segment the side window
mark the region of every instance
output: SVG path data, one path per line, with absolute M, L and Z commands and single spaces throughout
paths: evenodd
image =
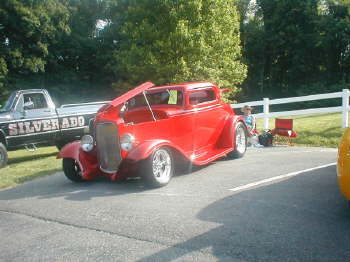
M 170 90 L 169 93 L 170 96 L 169 97 L 168 104 L 171 105 L 182 105 L 183 101 L 183 95 L 181 91 L 177 90 Z
M 24 105 L 31 105 L 30 108 L 31 109 L 38 109 L 47 108 L 48 106 L 45 97 L 42 93 L 34 93 L 32 94 L 25 94 L 23 95 L 24 101 Z
M 201 103 L 212 101 L 216 99 L 214 90 L 210 89 L 206 89 L 208 90 L 200 90 L 190 93 L 189 98 L 189 103 L 192 105 L 200 104 Z
M 178 90 L 165 90 L 163 91 L 149 94 L 148 96 L 151 105 L 182 105 L 183 97 L 182 92 Z

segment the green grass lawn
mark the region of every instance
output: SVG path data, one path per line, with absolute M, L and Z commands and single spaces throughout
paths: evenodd
M 337 147 L 341 137 L 345 129 L 341 128 L 341 113 L 333 113 L 331 114 L 319 114 L 299 116 L 287 117 L 279 117 L 282 118 L 294 118 L 293 125 L 294 125 L 293 129 L 298 133 L 298 137 L 294 141 L 295 145 L 305 146 L 328 147 Z M 257 128 L 262 131 L 263 128 L 263 119 L 257 119 Z M 271 118 L 269 122 L 269 128 L 272 129 L 274 128 L 274 123 L 275 119 Z
M 56 172 L 62 170 L 61 165 L 61 160 L 55 158 L 58 152 L 56 147 L 50 146 L 52 147 L 39 147 L 37 151 L 29 152 L 25 149 L 21 150 L 13 151 L 8 152 L 9 158 L 8 165 L 4 168 L 0 169 L 0 188 L 11 187 L 29 180 L 39 177 L 55 173 Z
M 40 147 L 36 152 L 29 152 L 25 150 L 20 150 L 9 152 L 9 162 L 8 166 L 0 170 L 0 188 L 4 188 L 13 186 L 35 178 L 51 174 L 62 170 L 61 164 L 61 160 L 55 158 L 58 152 L 57 147 Z M 341 113 L 335 113 L 333 114 L 327 114 L 299 116 L 290 117 L 294 119 L 294 130 L 298 132 L 299 137 L 295 141 L 295 145 L 305 146 L 328 147 L 337 147 L 340 139 L 344 131 L 341 127 Z M 257 123 L 258 129 L 263 130 L 263 120 L 258 118 Z M 274 128 L 274 119 L 270 119 L 269 129 Z

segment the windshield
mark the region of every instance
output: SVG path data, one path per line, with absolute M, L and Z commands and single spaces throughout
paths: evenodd
M 8 99 L 4 104 L 4 106 L 0 108 L 0 111 L 10 111 L 10 109 L 11 109 L 14 102 L 15 102 L 16 92 L 13 92 Z
M 177 90 L 161 90 L 163 91 L 155 92 L 150 92 L 146 95 L 150 105 L 182 105 L 183 101 L 183 96 L 181 91 Z M 132 98 L 128 101 L 128 105 L 129 109 L 131 109 L 140 107 L 147 106 L 147 103 L 144 98 L 143 93 Z

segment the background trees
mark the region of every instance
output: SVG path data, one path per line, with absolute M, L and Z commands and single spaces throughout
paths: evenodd
M 115 32 L 114 44 L 110 50 L 110 57 L 105 68 L 105 72 L 111 72 L 118 81 L 130 87 L 147 80 L 160 84 L 178 82 L 206 80 L 215 82 L 224 87 L 229 88 L 235 93 L 239 84 L 243 81 L 246 75 L 246 67 L 241 61 L 241 52 L 239 32 L 239 16 L 233 3 L 229 1 L 220 0 L 120 0 L 111 7 L 111 19 L 108 27 Z
M 52 0 L 42 1 L 30 0 L 26 1 L 10 0 L 2 0 L 0 6 L 0 79 L 2 88 L 1 90 L 3 95 L 8 88 L 8 86 L 16 82 L 17 79 L 32 74 L 44 72 L 50 56 L 50 45 L 58 42 L 62 34 L 69 34 L 70 30 L 68 23 L 69 13 L 64 1 L 58 1 Z
M 57 96 L 66 98 L 64 102 L 111 98 L 143 81 L 150 80 L 158 84 L 187 81 L 206 80 L 216 82 L 220 85 L 231 89 L 233 98 L 251 100 L 264 96 L 275 97 L 327 92 L 347 88 L 350 80 L 350 0 L 344 0 L 72 0 L 1 0 L 0 5 L 0 103 L 11 90 L 21 88 L 47 88 Z
M 349 81 L 349 56 L 350 38 L 349 1 L 317 0 L 257 0 L 254 5 L 249 6 L 241 15 L 245 22 L 241 26 L 244 54 L 249 69 L 247 80 L 244 85 L 245 96 L 268 96 L 273 97 L 288 96 L 335 91 L 348 87 Z

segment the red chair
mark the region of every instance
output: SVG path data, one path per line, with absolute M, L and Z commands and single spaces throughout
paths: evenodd
M 294 139 L 298 136 L 296 132 L 293 129 L 293 119 L 282 119 L 276 118 L 275 121 L 275 127 L 271 132 L 275 137 L 276 144 L 277 143 L 283 143 L 283 139 L 284 137 L 287 141 L 289 145 L 292 145 L 292 139 Z

